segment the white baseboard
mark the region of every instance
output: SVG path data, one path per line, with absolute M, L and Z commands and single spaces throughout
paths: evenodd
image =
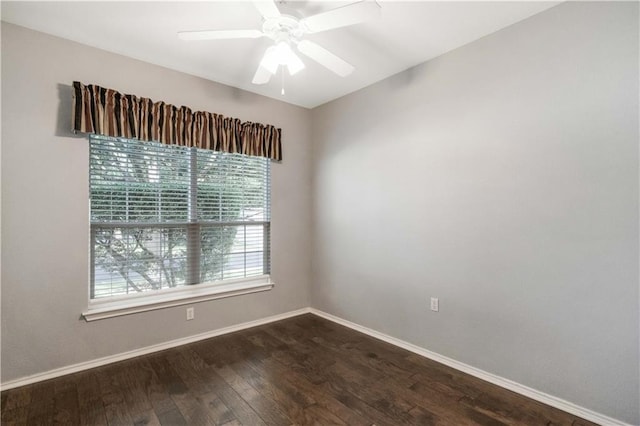
M 606 426 L 632 426 L 632 425 L 596 412 L 562 399 L 534 389 L 494 374 L 482 370 L 412 344 L 327 313 L 310 307 L 310 313 L 355 330 L 427 358 L 517 393 L 590 421 Z
M 298 310 L 293 311 L 235 325 L 174 340 L 163 343 L 142 348 L 85 362 L 59 368 L 42 373 L 32 375 L 13 380 L 0 384 L 0 390 L 6 390 L 42 381 L 113 363 L 147 354 L 164 350 L 194 342 L 254 327 L 300 315 L 310 312 L 310 308 L 303 308 Z
M 114 355 L 76 364 L 13 380 L 0 384 L 0 390 L 6 390 L 101 366 L 147 354 L 230 333 L 309 313 L 313 314 L 417 354 L 530 398 L 593 422 L 608 426 L 632 426 L 632 425 L 596 412 L 559 398 L 531 388 L 513 381 L 482 370 L 377 331 L 313 308 L 308 307 L 300 309 L 203 333 Z

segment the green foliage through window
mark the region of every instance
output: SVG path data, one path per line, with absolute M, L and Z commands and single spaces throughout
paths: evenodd
M 132 140 L 90 136 L 91 267 L 91 298 L 100 298 L 208 282 L 269 274 L 270 189 L 270 164 L 269 159 Z

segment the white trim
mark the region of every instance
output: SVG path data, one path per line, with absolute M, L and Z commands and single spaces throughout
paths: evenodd
M 494 374 L 485 371 L 396 338 L 316 309 L 310 308 L 310 313 L 352 329 L 417 354 L 473 376 L 561 410 L 596 423 L 609 426 L 633 426 L 624 422 L 607 416 L 562 399 L 534 389 Z
M 201 284 L 194 286 L 187 286 L 163 291 L 158 294 L 146 294 L 90 301 L 88 310 L 81 314 L 87 322 L 108 318 L 171 307 L 247 294 L 271 290 L 275 284 L 271 282 L 269 276 L 262 276 L 251 279 L 236 280 L 227 284 L 215 284 L 211 285 Z
M 215 330 L 146 347 L 89 361 L 67 366 L 5 382 L 0 385 L 2 391 L 62 376 L 86 370 L 97 367 L 167 349 L 222 335 L 262 325 L 281 320 L 305 314 L 310 312 L 310 308 L 303 308 L 297 310 L 284 313 Z

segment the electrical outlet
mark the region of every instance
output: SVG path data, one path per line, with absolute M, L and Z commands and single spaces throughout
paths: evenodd
M 189 320 L 193 320 L 195 315 L 194 308 L 195 307 L 190 307 L 186 309 L 186 319 Z
M 438 312 L 439 310 L 439 299 L 434 297 L 431 297 L 430 302 L 430 307 L 432 311 Z

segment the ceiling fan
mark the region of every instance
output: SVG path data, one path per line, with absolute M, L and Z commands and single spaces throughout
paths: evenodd
M 350 74 L 354 69 L 352 65 L 316 43 L 303 38 L 307 34 L 316 33 L 359 23 L 378 16 L 380 12 L 380 6 L 374 1 L 365 0 L 300 19 L 291 15 L 281 14 L 274 0 L 252 2 L 263 18 L 262 30 L 255 29 L 239 30 L 222 30 L 182 31 L 178 33 L 179 38 L 186 40 L 212 40 L 267 37 L 275 42 L 267 49 L 252 80 L 253 84 L 266 84 L 277 71 L 279 66 L 286 66 L 291 76 L 305 67 L 303 62 L 294 51 L 293 46 L 301 53 L 322 65 L 338 75 L 344 77 Z

